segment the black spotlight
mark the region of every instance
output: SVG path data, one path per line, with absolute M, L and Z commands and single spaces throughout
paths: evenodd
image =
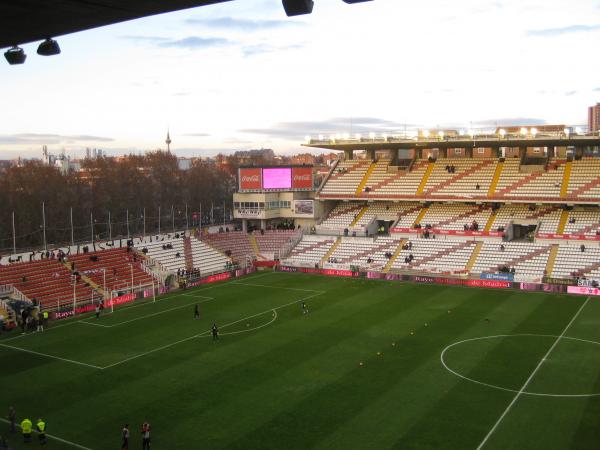
M 57 42 L 52 39 L 48 38 L 38 46 L 37 52 L 39 55 L 46 56 L 51 56 L 60 54 L 61 52 L 60 48 Z
M 23 64 L 27 57 L 23 49 L 17 46 L 14 46 L 5 52 L 4 55 L 8 63 L 11 65 Z
M 312 12 L 314 3 L 313 0 L 282 0 L 283 5 L 287 16 L 294 16 L 306 14 L 310 14 Z

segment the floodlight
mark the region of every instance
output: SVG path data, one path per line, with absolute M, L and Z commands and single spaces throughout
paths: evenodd
M 314 4 L 313 0 L 282 0 L 283 5 L 285 12 L 287 16 L 294 16 L 306 14 L 310 14 L 312 12 Z
M 10 65 L 14 65 L 23 64 L 27 57 L 23 49 L 17 46 L 14 46 L 5 52 L 4 55 L 7 61 Z
M 538 132 L 537 128 L 533 127 L 530 131 L 532 136 L 534 137 L 536 136 Z
M 382 136 L 383 139 L 387 141 L 388 136 L 387 133 L 383 133 Z
M 310 143 L 311 139 L 312 138 L 308 135 L 305 136 L 305 141 L 308 143 Z
M 575 130 L 575 134 L 577 135 L 581 134 L 582 131 L 580 127 L 576 127 Z
M 357 133 L 356 132 L 355 137 L 357 140 L 361 140 L 362 136 L 361 133 Z
M 369 134 L 369 138 L 373 140 L 375 139 L 376 135 L 374 132 L 370 132 Z
M 423 130 L 422 132 L 422 136 L 425 138 L 427 138 L 431 135 L 430 134 L 429 130 Z
M 321 133 L 318 137 L 320 141 L 323 141 L 324 139 L 324 137 Z
M 39 55 L 46 56 L 51 56 L 60 54 L 61 52 L 58 42 L 52 39 L 48 38 L 38 46 L 37 52 Z
M 440 130 L 438 133 L 439 138 L 442 139 L 443 139 L 445 134 L 443 130 Z
M 527 136 L 528 132 L 526 128 L 524 127 L 523 126 L 520 130 L 520 134 L 525 136 L 526 134 Z
M 500 129 L 499 132 L 499 134 L 502 138 L 505 137 L 506 133 L 506 130 L 504 129 Z
M 571 131 L 570 128 L 564 128 L 564 135 L 565 133 L 568 137 Z
M 459 135 L 462 136 L 466 135 L 465 134 L 465 130 L 461 129 L 459 131 Z

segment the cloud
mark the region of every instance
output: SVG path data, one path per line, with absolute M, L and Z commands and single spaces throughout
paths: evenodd
M 20 133 L 22 134 L 4 135 L 0 135 L 0 144 L 11 145 L 43 145 L 70 144 L 82 142 L 111 142 L 115 140 L 113 138 L 88 135 L 66 135 L 48 134 L 26 133 Z
M 600 87 L 596 87 L 596 88 L 592 90 L 596 92 L 600 91 Z
M 242 19 L 227 17 L 216 17 L 218 18 L 206 19 L 192 18 L 186 20 L 186 23 L 196 25 L 201 25 L 205 27 L 230 30 L 234 29 L 247 32 L 258 31 L 266 29 L 274 29 L 295 26 L 305 25 L 305 23 L 292 20 L 264 20 Z
M 545 37 L 553 37 L 568 34 L 584 32 L 589 32 L 596 31 L 600 30 L 600 23 L 595 25 L 571 25 L 566 27 L 556 28 L 552 28 L 536 30 L 530 30 L 526 33 L 530 36 Z
M 340 117 L 322 121 L 311 121 L 283 122 L 275 124 L 271 127 L 267 128 L 249 128 L 238 130 L 240 133 L 256 134 L 278 139 L 303 139 L 305 135 L 325 134 L 344 132 L 361 133 L 366 135 L 370 132 L 395 132 L 406 127 L 411 128 L 415 127 L 415 124 L 405 124 L 380 118 L 366 117 Z
M 210 134 L 206 133 L 185 133 L 187 134 L 183 134 L 183 136 L 192 137 L 207 137 L 211 136 Z
M 176 40 L 171 40 L 163 42 L 158 43 L 159 46 L 166 47 L 177 47 L 191 49 L 200 49 L 216 47 L 220 47 L 228 45 L 233 44 L 233 42 L 229 40 L 224 38 L 214 37 L 210 37 L 206 38 L 195 36 L 188 37 Z
M 168 39 L 169 38 L 158 36 L 153 36 L 131 35 L 123 35 L 125 36 L 120 36 L 121 39 L 137 41 L 142 42 L 149 42 L 154 43 L 167 41 Z
M 268 53 L 286 51 L 298 49 L 302 48 L 304 46 L 301 44 L 295 44 L 287 46 L 280 46 L 278 47 L 267 44 L 256 44 L 258 45 L 253 45 L 242 47 L 242 51 L 245 56 L 251 56 Z
M 183 96 L 187 96 L 191 95 L 191 92 L 176 92 L 171 95 L 179 97 Z
M 568 91 L 563 94 L 566 96 L 572 96 L 576 94 L 578 92 L 574 90 L 571 91 Z
M 511 126 L 538 125 L 542 125 L 547 124 L 547 120 L 536 118 L 529 118 L 518 117 L 514 118 L 507 118 L 489 119 L 477 121 L 472 124 L 479 126 Z

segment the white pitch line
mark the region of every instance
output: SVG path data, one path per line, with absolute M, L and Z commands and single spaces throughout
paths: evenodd
M 78 323 L 88 325 L 105 328 L 111 328 L 115 325 L 105 325 L 92 322 L 88 322 L 85 320 L 80 320 L 82 321 L 78 321 Z
M 116 323 L 117 324 L 105 325 L 99 324 L 92 322 L 88 322 L 84 320 L 80 321 L 79 323 L 107 328 L 111 328 L 115 327 L 129 323 L 147 318 L 157 316 L 169 312 L 192 306 L 194 304 L 186 304 L 153 313 L 142 316 L 135 317 L 135 318 Z M 194 298 L 203 298 L 206 300 L 195 302 L 198 303 L 204 303 L 215 299 L 214 297 L 196 296 Z
M 169 295 L 154 301 L 150 301 L 126 306 L 118 309 L 114 312 L 123 312 L 134 308 L 151 305 L 163 301 L 182 296 L 186 296 L 200 298 L 209 298 L 207 297 L 196 296 L 190 293 L 179 293 L 181 294 Z M 45 331 L 49 331 L 58 329 L 83 322 L 88 324 L 92 324 L 89 322 L 84 322 L 89 319 L 87 317 L 77 320 L 71 319 L 63 323 L 47 327 Z M 230 285 L 235 283 L 235 279 L 224 283 L 219 283 L 200 289 L 191 292 L 201 292 L 207 290 Z M 22 334 L 10 338 L 0 339 L 0 342 L 9 342 L 29 336 L 35 333 L 27 333 L 26 334 Z M 263 274 L 249 277 L 253 279 L 275 274 L 275 272 L 271 272 Z M 104 327 L 113 327 L 105 325 Z M 108 314 L 107 312 L 102 314 Z M 112 311 L 110 314 L 114 314 Z M 98 324 L 97 326 L 102 326 Z
M 61 438 L 53 435 L 51 434 L 46 433 L 46 436 L 49 438 L 66 444 L 80 449 L 83 450 L 92 450 L 91 448 L 87 447 L 81 445 Z M 0 421 L 9 424 L 11 423 L 6 419 L 0 417 Z M 21 428 L 19 424 L 16 424 L 16 427 Z
M 33 354 L 44 357 L 58 360 L 74 364 L 88 367 L 96 369 L 102 369 L 102 367 L 78 361 L 60 357 L 35 351 L 13 346 L 0 343 L 0 347 L 3 347 L 27 353 Z
M 588 296 L 586 300 L 577 311 L 573 317 L 563 330 L 561 334 L 557 337 L 553 344 L 539 362 L 538 364 L 504 411 L 477 448 L 477 450 L 481 450 L 495 431 L 501 422 L 519 398 L 523 393 L 542 365 L 564 335 L 568 329 L 579 315 L 590 299 Z
M 292 288 L 277 286 L 267 285 L 248 283 L 239 282 L 235 282 L 231 284 L 233 284 L 246 286 L 261 287 L 279 289 L 291 290 L 307 292 L 316 292 L 323 293 L 326 291 L 312 290 L 310 289 Z
M 202 336 L 212 330 L 208 330 L 203 332 L 154 349 L 125 359 L 101 368 L 102 369 L 108 369 L 147 355 L 172 347 L 176 345 Z M 325 290 L 298 300 L 293 301 L 283 305 L 274 308 L 270 308 L 266 310 L 223 325 L 220 327 L 222 328 L 262 315 L 272 311 L 276 311 L 289 306 L 310 299 L 326 292 Z

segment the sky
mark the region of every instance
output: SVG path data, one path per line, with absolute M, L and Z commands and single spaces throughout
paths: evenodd
M 481 128 L 513 124 L 545 124 L 586 125 L 587 107 L 600 101 L 600 0 L 378 0 L 352 5 L 336 0 L 315 0 L 313 14 L 288 19 L 279 0 L 237 0 L 165 14 L 59 37 L 62 54 L 51 58 L 35 55 L 37 43 L 22 46 L 29 57 L 23 66 L 11 66 L 0 60 L 0 77 L 3 89 L 0 153 L 1 158 L 39 157 L 45 143 L 51 152 L 82 156 L 86 147 L 100 148 L 113 155 L 164 148 L 167 129 L 172 137 L 171 150 L 181 156 L 208 156 L 253 148 L 270 148 L 281 154 L 301 152 L 305 137 L 341 133 L 395 133 L 414 128 Z

